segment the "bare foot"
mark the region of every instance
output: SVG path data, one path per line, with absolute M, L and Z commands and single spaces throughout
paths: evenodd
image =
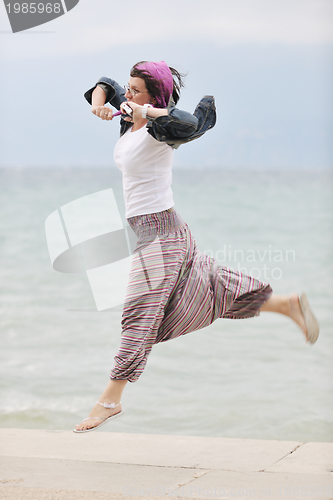
M 301 308 L 299 300 L 299 296 L 297 294 L 293 294 L 291 295 L 290 296 L 290 316 L 292 320 L 296 322 L 303 332 L 306 338 L 307 342 L 309 342 L 307 329 L 304 317 Z
M 89 415 L 82 423 L 75 426 L 75 430 L 80 431 L 94 428 L 94 427 L 98 426 L 105 420 L 111 416 L 119 413 L 122 411 L 122 407 L 121 403 L 114 408 L 106 408 L 96 403 Z

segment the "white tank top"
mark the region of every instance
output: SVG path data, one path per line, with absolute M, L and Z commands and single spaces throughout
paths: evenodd
M 120 138 L 116 144 L 114 152 L 114 161 L 123 174 L 123 187 L 126 212 L 126 218 L 141 215 L 158 212 L 171 208 L 174 204 L 173 195 L 171 188 L 172 174 L 173 148 L 165 143 L 157 141 L 148 132 L 145 126 L 132 133 L 132 128 L 128 129 L 124 135 Z

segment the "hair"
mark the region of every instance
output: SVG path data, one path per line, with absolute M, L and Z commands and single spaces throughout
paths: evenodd
M 133 66 L 130 72 L 130 77 L 137 77 L 143 79 L 145 83 L 148 93 L 153 97 L 160 96 L 160 85 L 158 80 L 153 77 L 144 70 L 139 69 L 136 67 L 146 63 L 148 61 L 140 61 Z M 186 75 L 178 72 L 175 68 L 169 67 L 170 70 L 173 76 L 173 88 L 172 97 L 176 105 L 179 100 L 180 96 L 180 90 L 185 86 L 183 80 Z

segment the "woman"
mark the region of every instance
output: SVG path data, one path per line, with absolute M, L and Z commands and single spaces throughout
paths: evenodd
M 271 287 L 255 279 L 217 264 L 215 260 L 199 252 L 187 225 L 173 208 L 173 198 L 171 188 L 171 177 L 173 150 L 181 144 L 197 138 L 214 126 L 216 119 L 214 100 L 211 96 L 203 97 L 193 115 L 175 108 L 183 84 L 181 75 L 163 61 L 155 63 L 144 61 L 133 65 L 126 92 L 113 80 L 102 78 L 85 95 L 95 115 L 103 120 L 112 120 L 113 112 L 106 102 L 122 110 L 121 125 L 121 136 L 115 147 L 114 161 L 123 174 L 123 184 L 127 221 L 138 237 L 137 245 L 133 257 L 123 313 L 121 343 L 108 384 L 87 418 L 75 428 L 73 432 L 86 432 L 91 431 L 123 413 L 121 403 L 121 396 L 127 382 L 133 382 L 137 380 L 145 367 L 152 346 L 209 325 L 218 318 L 247 318 L 259 315 L 260 311 L 269 311 L 289 316 L 299 325 L 308 341 L 313 343 L 318 339 L 319 327 L 304 294 L 300 297 L 296 294 L 283 296 L 273 295 Z M 125 102 L 130 108 L 127 115 L 123 107 Z

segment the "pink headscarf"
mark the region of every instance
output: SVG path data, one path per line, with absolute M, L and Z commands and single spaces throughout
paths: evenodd
M 169 102 L 170 97 L 173 91 L 173 77 L 170 69 L 164 61 L 158 62 L 147 62 L 143 64 L 137 65 L 136 68 L 148 74 L 158 81 L 160 89 L 160 95 L 155 96 L 157 103 L 157 107 L 167 107 Z

